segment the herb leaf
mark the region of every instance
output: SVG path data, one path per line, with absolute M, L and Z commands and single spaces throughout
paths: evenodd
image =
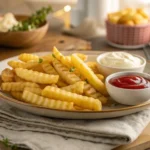
M 3 138 L 2 143 L 3 143 L 5 147 L 10 148 L 12 149 L 10 150 L 18 150 L 18 148 L 16 144 L 11 144 L 11 142 L 7 139 L 9 138 Z
M 39 27 L 46 22 L 46 18 L 49 13 L 53 11 L 51 6 L 46 7 L 48 8 L 44 7 L 41 9 L 37 11 L 35 11 L 37 12 L 25 20 L 21 21 L 19 21 L 17 25 L 13 26 L 10 30 L 11 31 L 29 31 L 35 29 Z
M 39 58 L 39 63 L 42 63 L 43 61 L 43 59 L 41 58 Z
M 15 144 L 11 146 L 11 149 L 14 150 L 18 150 L 18 148 L 16 144 Z
M 69 71 L 72 72 L 74 72 L 75 71 L 75 67 L 71 67 Z
M 8 138 L 4 138 L 2 141 L 2 143 L 6 146 L 4 147 L 9 147 L 9 142 Z
M 52 53 L 52 55 L 55 59 L 57 57 Z

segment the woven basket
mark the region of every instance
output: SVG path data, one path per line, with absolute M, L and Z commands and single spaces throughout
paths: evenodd
M 125 25 L 120 25 L 111 23 L 107 20 L 106 19 L 106 24 L 107 38 L 108 40 L 114 43 L 124 45 L 138 45 L 145 44 L 150 42 L 150 24 L 142 25 L 131 26 Z

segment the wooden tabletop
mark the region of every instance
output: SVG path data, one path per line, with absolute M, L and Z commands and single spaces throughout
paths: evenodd
M 100 50 L 101 51 L 111 51 L 118 50 L 107 45 L 105 39 L 106 38 L 100 37 L 101 38 L 92 39 L 89 41 L 87 41 L 77 38 L 64 35 L 61 34 L 56 32 L 49 32 L 42 41 L 33 47 L 28 48 L 16 49 L 0 47 L 0 60 L 2 60 L 13 56 L 18 55 L 21 53 L 28 52 L 30 53 L 42 51 L 51 51 L 54 45 L 58 47 L 58 49 L 63 50 L 71 50 L 69 51 L 76 50 L 83 50 L 83 51 L 92 49 L 92 48 L 96 50 L 96 51 Z M 116 150 L 144 150 L 150 147 L 150 123 L 147 127 L 135 142 L 132 143 L 124 146 L 121 146 L 115 149 Z M 134 53 L 145 57 L 144 52 L 141 50 L 132 50 L 129 52 Z M 0 144 L 0 149 L 6 150 L 2 144 Z

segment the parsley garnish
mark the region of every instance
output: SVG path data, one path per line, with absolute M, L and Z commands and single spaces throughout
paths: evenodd
M 69 71 L 72 72 L 74 72 L 75 71 L 75 67 L 71 67 Z
M 39 63 L 42 63 L 43 61 L 43 59 L 41 58 L 39 58 Z
M 55 59 L 57 57 L 52 53 L 52 55 Z
M 5 147 L 9 147 L 9 142 L 8 138 L 4 138 L 2 142 L 5 146 Z
M 17 25 L 13 26 L 10 30 L 11 31 L 29 31 L 37 28 L 44 24 L 46 22 L 46 18 L 49 13 L 53 11 L 51 6 L 47 6 L 49 7 L 44 7 L 37 11 L 35 12 L 37 13 L 32 14 L 30 17 L 25 20 L 21 21 L 19 21 Z
M 17 150 L 18 148 L 16 144 L 11 144 L 11 142 L 9 142 L 8 138 L 4 138 L 2 141 L 2 143 L 3 143 L 5 147 L 10 148 L 12 149 L 10 150 Z

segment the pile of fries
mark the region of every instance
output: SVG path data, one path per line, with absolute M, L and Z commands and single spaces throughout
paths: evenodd
M 149 18 L 148 14 L 143 10 L 145 9 L 139 8 L 135 9 L 131 8 L 127 8 L 123 10 L 117 12 L 111 13 L 108 14 L 108 19 L 111 23 L 118 24 L 130 25 L 130 26 L 142 24 L 147 24 L 149 22 Z
M 2 71 L 1 76 L 2 81 L 1 88 L 2 91 L 10 93 L 12 97 L 20 101 L 21 101 L 42 107 L 53 109 L 65 110 L 78 111 L 76 110 L 85 111 L 98 111 L 102 110 L 102 104 L 106 104 L 108 94 L 105 87 L 104 80 L 104 76 L 100 74 L 97 68 L 96 62 L 85 62 L 87 56 L 83 54 L 77 53 L 73 54 L 70 56 L 65 56 L 59 52 L 55 46 L 52 53 L 44 56 L 40 57 L 36 55 L 24 53 L 19 55 L 17 61 L 13 60 L 8 62 L 8 64 L 12 69 L 7 68 Z

